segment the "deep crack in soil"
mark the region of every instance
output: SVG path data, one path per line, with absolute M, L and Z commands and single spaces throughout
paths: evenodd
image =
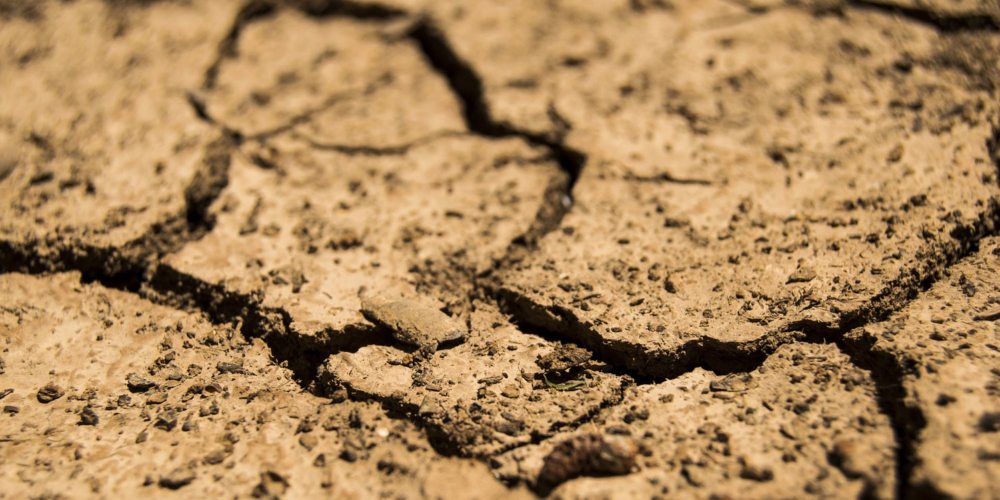
M 996 234 L 1000 224 L 1000 206 L 993 197 L 974 223 L 957 225 L 949 235 L 954 241 L 934 255 L 921 255 L 922 266 L 891 279 L 867 305 L 842 317 L 834 327 L 805 320 L 787 323 L 752 342 L 725 342 L 709 337 L 696 338 L 671 351 L 651 352 L 638 345 L 609 340 L 561 306 L 545 307 L 506 287 L 495 278 L 537 251 L 541 239 L 562 228 L 564 219 L 573 207 L 573 191 L 588 162 L 588 153 L 566 145 L 564 134 L 535 134 L 493 117 L 480 72 L 460 56 L 432 16 L 417 17 L 406 34 L 448 86 L 460 104 L 465 125 L 472 134 L 492 139 L 518 138 L 546 150 L 563 174 L 550 179 L 529 229 L 512 240 L 503 257 L 484 273 L 464 268 L 446 277 L 468 293 L 467 303 L 485 299 L 509 315 L 521 331 L 551 345 L 564 343 L 588 349 L 596 361 L 610 366 L 608 373 L 621 377 L 620 392 L 571 419 L 485 454 L 467 453 L 450 428 L 423 415 L 421 404 L 349 386 L 344 387 L 351 401 L 370 400 L 424 428 L 435 451 L 442 455 L 489 457 L 540 444 L 558 434 L 576 429 L 626 402 L 624 391 L 635 384 L 650 386 L 704 370 L 718 376 L 756 371 L 784 344 L 833 344 L 874 381 L 878 406 L 889 418 L 896 440 L 896 498 L 928 498 L 948 496 L 930 483 L 912 483 L 916 441 L 927 422 L 919 408 L 907 405 L 904 378 L 918 372 L 887 352 L 873 349 L 876 339 L 863 333 L 864 327 L 889 319 L 943 279 L 947 271 L 978 251 L 979 241 Z M 39 275 L 68 270 L 80 271 L 82 281 L 137 294 L 164 306 L 205 313 L 213 323 L 237 325 L 244 338 L 264 340 L 275 362 L 290 369 L 301 387 L 329 397 L 334 387 L 318 387 L 319 368 L 332 356 L 374 346 L 401 348 L 386 332 L 371 328 L 346 328 L 336 340 L 316 343 L 293 333 L 291 314 L 280 307 L 265 306 L 262 297 L 235 292 L 162 264 L 160 260 L 213 231 L 215 223 L 211 209 L 230 182 L 230 167 L 244 140 L 264 141 L 311 120 L 314 115 L 357 94 L 337 96 L 288 120 L 285 125 L 246 137 L 209 113 L 202 98 L 194 91 L 185 96 L 194 115 L 217 130 L 218 137 L 206 145 L 201 160 L 184 192 L 185 212 L 155 224 L 139 238 L 118 247 L 99 247 L 71 239 L 53 244 L 32 241 L 22 245 L 0 240 L 0 273 L 22 272 Z M 238 57 L 239 36 L 249 23 L 267 19 L 288 4 L 311 16 L 387 21 L 411 15 L 392 6 L 354 2 L 271 2 L 254 0 L 243 6 L 218 48 L 217 57 L 205 72 L 203 91 L 215 89 L 223 62 Z M 867 0 L 850 0 L 852 8 L 892 12 L 945 33 L 973 31 L 997 32 L 997 18 L 986 14 L 955 15 Z M 334 144 L 308 139 L 309 146 L 355 157 L 403 156 L 417 146 L 445 137 L 462 136 L 462 132 L 446 132 L 393 146 Z M 646 183 L 711 186 L 716 180 L 680 177 L 667 173 L 648 175 L 629 174 L 625 179 Z M 1000 179 L 1000 126 L 994 123 L 987 147 Z

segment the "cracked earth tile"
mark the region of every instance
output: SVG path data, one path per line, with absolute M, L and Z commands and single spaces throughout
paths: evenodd
M 107 2 L 83 1 L 70 4 L 50 2 L 42 4 L 40 18 L 5 20 L 0 39 L 4 75 L 0 87 L 0 146 L 9 160 L 0 179 L 0 243 L 7 265 L 49 268 L 80 268 L 112 275 L 171 244 L 185 228 L 185 189 L 200 166 L 205 146 L 215 135 L 210 127 L 197 118 L 186 101 L 185 90 L 197 87 L 204 68 L 210 64 L 224 29 L 215 19 L 228 17 L 238 6 L 233 2 L 213 2 L 196 5 L 163 2 L 136 9 L 117 9 Z
M 453 477 L 456 473 L 477 484 L 476 493 L 493 498 L 528 494 L 523 489 L 511 491 L 493 479 L 485 465 L 438 456 L 414 424 L 390 419 L 376 404 L 345 402 L 338 404 L 302 392 L 286 370 L 274 365 L 263 342 L 246 343 L 232 328 L 214 326 L 200 317 L 154 305 L 131 294 L 80 283 L 77 272 L 40 278 L 14 274 L 0 275 L 0 292 L 5 300 L 0 316 L 0 337 L 4 346 L 5 372 L 0 382 L 5 412 L 0 419 L 0 479 L 8 496 L 56 492 L 78 496 L 107 495 L 119 497 L 158 496 L 174 488 L 196 497 L 260 496 L 259 490 L 296 496 L 369 496 L 386 492 L 408 498 L 416 491 L 439 492 L 450 485 L 463 484 Z M 60 396 L 44 404 L 35 391 L 56 385 Z
M 881 362 L 887 372 L 896 374 L 885 382 L 898 390 L 900 426 L 909 434 L 912 469 L 909 487 L 915 496 L 939 496 L 953 498 L 989 498 L 998 496 L 995 478 L 1000 471 L 1000 396 L 1000 334 L 997 321 L 998 293 L 997 266 L 1000 253 L 1000 241 L 991 236 L 980 243 L 980 250 L 950 268 L 945 277 L 888 321 L 866 326 L 848 335 L 848 342 Z
M 562 175 L 542 148 L 533 148 L 516 139 L 489 140 L 471 136 L 448 136 L 414 146 L 405 153 L 385 156 L 346 153 L 319 148 L 285 135 L 269 142 L 279 153 L 275 169 L 263 170 L 236 156 L 228 185 L 212 210 L 217 223 L 211 233 L 163 260 L 159 290 L 173 290 L 176 280 L 192 279 L 218 289 L 212 296 L 236 294 L 286 314 L 293 337 L 308 347 L 325 351 L 352 345 L 380 342 L 360 313 L 360 288 L 403 297 L 434 307 L 448 306 L 453 315 L 469 300 L 471 276 L 490 270 L 514 239 L 529 229 L 544 201 L 547 184 Z M 430 273 L 419 272 L 429 266 L 459 275 L 455 280 L 429 286 Z
M 997 109 L 965 74 L 897 65 L 904 53 L 930 67 L 964 49 L 938 41 L 933 30 L 868 13 L 842 19 L 814 18 L 798 11 L 781 11 L 722 28 L 694 30 L 681 38 L 664 67 L 639 69 L 630 91 L 611 99 L 609 90 L 589 103 L 558 109 L 572 126 L 565 143 L 588 155 L 588 163 L 573 190 L 576 205 L 533 254 L 501 277 L 499 289 L 519 319 L 569 336 L 600 353 L 603 359 L 654 376 L 677 374 L 689 367 L 769 351 L 801 329 L 834 331 L 897 308 L 906 296 L 994 227 L 998 208 L 991 145 Z
M 347 146 L 389 147 L 407 144 L 431 135 L 464 130 L 455 98 L 441 78 L 434 73 L 410 41 L 389 39 L 382 23 L 360 21 L 348 18 L 314 18 L 296 10 L 281 9 L 271 17 L 248 24 L 240 33 L 236 58 L 225 60 L 217 77 L 217 85 L 203 96 L 209 115 L 250 137 L 296 127 L 297 131 L 320 143 Z M 402 105 L 420 98 L 419 105 Z M 382 125 L 372 128 L 373 120 Z
M 832 345 L 795 344 L 782 346 L 758 368 L 748 373 L 717 376 L 700 368 L 672 380 L 628 388 L 621 403 L 602 411 L 591 424 L 554 437 L 538 445 L 522 447 L 495 458 L 493 462 L 500 477 L 533 482 L 542 468 L 543 459 L 556 443 L 581 432 L 629 433 L 639 448 L 638 471 L 628 476 L 608 478 L 583 478 L 569 481 L 552 493 L 562 498 L 629 497 L 707 498 L 796 498 L 808 496 L 852 498 L 870 494 L 872 498 L 893 498 L 894 492 L 893 432 L 887 417 L 878 410 L 874 386 L 867 373 L 851 365 L 847 357 Z
M 540 437 L 550 435 L 562 428 L 578 426 L 604 407 L 618 402 L 629 379 L 606 372 L 608 366 L 600 362 L 586 363 L 570 374 L 574 380 L 585 382 L 571 390 L 560 390 L 550 386 L 536 360 L 559 348 L 559 344 L 519 331 L 492 308 L 482 307 L 471 316 L 471 330 L 468 342 L 436 353 L 427 360 L 408 365 L 404 363 L 407 353 L 390 346 L 366 346 L 355 352 L 343 352 L 330 357 L 320 370 L 320 383 L 331 393 L 342 387 L 362 398 L 380 401 L 387 407 L 404 411 L 430 428 L 429 432 L 454 450 L 464 455 L 487 456 L 527 444 Z

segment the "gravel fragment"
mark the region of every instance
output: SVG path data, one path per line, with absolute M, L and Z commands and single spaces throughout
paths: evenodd
M 130 392 L 135 393 L 144 393 L 157 386 L 154 382 L 135 373 L 127 375 L 126 382 L 127 386 Z
M 84 425 L 95 426 L 99 423 L 99 417 L 92 407 L 87 406 L 83 409 L 80 414 L 80 425 Z
M 177 468 L 168 474 L 160 478 L 159 485 L 164 488 L 175 490 L 179 489 L 193 482 L 196 477 L 195 472 L 188 468 Z
M 38 401 L 44 404 L 49 403 L 61 397 L 65 394 L 65 390 L 61 387 L 52 383 L 50 383 L 39 390 L 36 396 Z

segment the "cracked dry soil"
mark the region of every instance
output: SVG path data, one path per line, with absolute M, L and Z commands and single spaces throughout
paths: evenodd
M 1000 498 L 1000 34 L 1000 6 L 995 0 L 611 0 L 607 1 L 311 0 L 0 0 L 0 498 L 520 498 Z M 360 290 L 375 291 L 429 318 L 401 337 L 363 316 Z M 449 342 L 419 327 L 440 323 L 463 335 Z

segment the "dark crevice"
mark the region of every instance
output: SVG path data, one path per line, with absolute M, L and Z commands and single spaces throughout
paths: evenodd
M 246 139 L 260 141 L 291 130 L 299 125 L 309 122 L 315 115 L 324 111 L 341 102 L 371 95 L 392 82 L 392 76 L 387 74 L 360 89 L 349 90 L 327 97 L 323 102 L 296 115 L 283 124 L 254 134 L 247 135 Z
M 300 133 L 293 133 L 295 137 L 301 139 L 315 149 L 332 151 L 353 156 L 395 156 L 404 155 L 414 148 L 441 139 L 451 137 L 460 137 L 468 133 L 453 131 L 446 131 L 429 135 L 404 144 L 392 146 L 353 145 L 324 143 Z
M 926 424 L 923 414 L 918 408 L 905 405 L 906 389 L 903 384 L 905 376 L 920 375 L 911 367 L 903 366 L 902 361 L 891 353 L 882 350 L 874 349 L 875 338 L 859 329 L 850 335 L 836 339 L 835 343 L 850 359 L 855 366 L 869 373 L 874 385 L 877 402 L 881 412 L 889 417 L 897 446 L 895 451 L 896 467 L 896 499 L 927 498 L 945 498 L 940 492 L 935 493 L 932 487 L 928 484 L 917 485 L 911 484 L 912 471 L 915 464 L 915 441 Z
M 513 316 L 515 322 L 523 329 L 551 340 L 569 341 L 592 352 L 597 359 L 617 368 L 621 374 L 625 374 L 641 383 L 653 383 L 667 379 L 675 378 L 700 367 L 720 375 L 750 371 L 758 367 L 782 344 L 793 342 L 800 335 L 796 332 L 778 332 L 750 342 L 726 342 L 699 336 L 684 343 L 675 349 L 652 352 L 640 344 L 617 339 L 609 339 L 597 333 L 590 325 L 584 324 L 568 309 L 558 306 L 543 307 L 512 290 L 501 286 L 493 291 L 503 312 Z
M 408 12 L 394 7 L 372 2 L 358 2 L 347 0 L 294 0 L 287 2 L 309 16 L 316 17 L 348 17 L 361 20 L 389 20 L 405 16 Z
M 413 39 L 435 70 L 443 76 L 461 103 L 466 124 L 471 131 L 489 137 L 500 137 L 515 135 L 507 126 L 498 123 L 493 120 L 484 96 L 483 84 L 479 76 L 468 63 L 461 59 L 453 49 L 443 33 L 429 19 L 425 18 L 415 25 L 409 36 Z
M 638 345 L 603 338 L 565 308 L 541 306 L 506 288 L 490 290 L 504 311 L 512 313 L 523 330 L 551 340 L 574 341 L 641 384 L 681 375 L 699 366 L 719 374 L 752 371 L 782 344 L 797 341 L 835 343 L 859 367 L 869 372 L 875 383 L 879 407 L 891 419 L 897 442 L 897 498 L 931 498 L 942 496 L 929 485 L 910 485 L 915 441 L 926 423 L 918 409 L 905 406 L 903 378 L 911 373 L 895 355 L 873 348 L 874 339 L 860 331 L 862 326 L 883 320 L 902 308 L 941 277 L 944 270 L 975 250 L 979 240 L 1000 226 L 1000 210 L 994 200 L 976 224 L 951 231 L 956 245 L 926 258 L 926 267 L 898 277 L 865 307 L 845 315 L 835 328 L 798 322 L 752 343 L 726 343 L 703 337 L 687 342 L 673 352 L 648 352 Z M 315 386 L 319 366 L 330 353 L 386 341 L 371 338 L 376 332 L 361 328 L 343 333 L 336 342 L 304 339 L 292 331 L 292 321 L 286 311 L 262 307 L 259 297 L 228 292 L 222 285 L 212 285 L 164 266 L 150 266 L 161 257 L 213 228 L 209 207 L 227 185 L 231 157 L 242 138 L 223 127 L 218 138 L 207 147 L 202 164 L 185 192 L 186 212 L 176 221 L 159 226 L 139 240 L 117 249 L 71 242 L 55 246 L 35 241 L 22 244 L 0 241 L 0 272 L 42 273 L 69 270 L 81 271 L 83 281 L 143 294 L 154 301 L 205 312 L 216 323 L 238 323 L 245 338 L 260 338 L 269 346 L 275 359 L 289 368 L 303 387 Z M 513 247 L 533 249 L 544 235 L 558 227 L 570 207 L 572 189 L 587 159 L 586 154 L 563 145 L 562 139 L 523 131 L 492 119 L 479 75 L 456 54 L 441 31 L 425 18 L 409 34 L 462 103 L 465 121 L 470 131 L 488 137 L 521 137 L 530 143 L 548 148 L 565 174 L 546 187 L 545 201 L 529 231 L 515 241 Z M 997 20 L 985 15 L 945 16 L 918 8 L 902 7 L 869 0 L 851 0 L 854 7 L 891 12 L 937 27 L 940 31 L 998 30 Z M 219 45 L 219 56 L 206 73 L 204 88 L 213 89 L 223 60 L 235 56 L 240 31 L 250 21 L 271 14 L 279 3 L 253 0 L 239 12 L 226 38 Z M 376 5 L 351 2 L 302 2 L 298 8 L 314 16 L 344 15 L 363 19 L 384 19 L 404 15 L 401 11 Z M 379 399 L 347 388 L 353 400 L 377 400 L 389 411 L 399 412 L 418 423 L 417 408 L 392 398 Z M 435 449 L 444 454 L 458 454 L 454 438 L 436 427 L 423 424 Z M 412 146 L 374 148 L 319 144 L 349 154 L 396 154 Z M 1000 127 L 994 126 L 988 149 L 1000 172 Z M 200 99 L 187 97 L 197 117 L 217 126 Z M 634 178 L 638 181 L 704 184 L 708 181 L 676 179 L 671 177 Z M 578 426 L 593 418 L 600 410 L 583 418 Z M 548 436 L 538 435 L 529 444 L 540 442 Z M 294 120 L 279 131 L 287 130 L 299 123 Z
M 97 282 L 107 287 L 132 292 L 138 291 L 143 281 L 149 265 L 160 257 L 181 247 L 187 240 L 186 226 L 183 213 L 178 216 L 155 224 L 143 235 L 119 246 L 83 241 L 80 236 L 69 235 L 53 241 L 30 238 L 20 241 L 0 240 L 0 273 L 11 273 L 42 274 L 72 271 L 80 272 L 82 281 L 89 283 Z
M 993 197 L 978 218 L 966 223 L 955 221 L 950 231 L 937 246 L 920 256 L 921 266 L 904 272 L 884 285 L 881 291 L 858 308 L 841 313 L 839 320 L 830 324 L 809 320 L 793 321 L 776 328 L 757 339 L 745 342 L 724 342 L 708 337 L 697 336 L 672 349 L 661 351 L 652 351 L 637 343 L 608 338 L 597 331 L 597 325 L 583 322 L 568 306 L 539 304 L 515 289 L 496 282 L 482 284 L 504 312 L 511 315 L 518 324 L 554 333 L 561 339 L 569 339 L 588 349 L 605 362 L 631 371 L 634 377 L 674 378 L 699 366 L 719 374 L 740 371 L 760 365 L 769 354 L 782 344 L 799 340 L 803 335 L 836 341 L 852 330 L 884 320 L 903 308 L 940 279 L 948 268 L 976 251 L 981 238 L 995 234 L 1000 227 L 1000 203 Z M 990 140 L 990 153 L 995 157 L 1000 138 L 1000 133 L 995 133 L 996 137 Z
M 662 173 L 652 176 L 640 176 L 630 172 L 625 175 L 624 179 L 628 181 L 667 184 L 694 185 L 701 185 L 705 186 L 712 185 L 712 181 L 703 179 L 693 179 L 679 178 L 667 173 Z
M 932 27 L 943 33 L 979 31 L 996 32 L 1000 31 L 1000 19 L 985 13 L 969 13 L 955 14 L 939 12 L 926 8 L 906 6 L 877 0 L 848 0 L 848 4 L 855 8 L 873 10 L 898 15 L 906 18 Z
M 98 282 L 109 288 L 133 292 L 137 291 L 142 284 L 146 257 L 141 254 L 130 256 L 127 251 L 121 251 L 73 242 L 56 248 L 48 247 L 37 241 L 23 243 L 0 241 L 0 274 L 7 273 L 44 274 L 57 272 L 76 271 L 81 272 L 81 281 L 88 283 Z
M 977 219 L 967 223 L 956 221 L 937 247 L 921 257 L 922 266 L 902 273 L 862 307 L 844 314 L 833 325 L 809 321 L 792 322 L 756 341 L 740 344 L 728 344 L 708 339 L 690 341 L 668 353 L 649 352 L 641 346 L 603 337 L 590 324 L 582 324 L 571 310 L 557 306 L 541 306 L 518 292 L 494 284 L 492 290 L 502 310 L 512 315 L 521 328 L 554 341 L 570 340 L 592 351 L 597 358 L 614 366 L 640 383 L 656 383 L 666 378 L 674 378 L 699 367 L 721 374 L 751 371 L 761 365 L 782 344 L 791 342 L 834 343 L 859 368 L 869 373 L 877 391 L 875 395 L 880 411 L 889 417 L 897 446 L 895 451 L 897 484 L 896 499 L 947 497 L 930 482 L 913 483 L 912 474 L 915 463 L 915 445 L 926 422 L 919 408 L 905 405 L 904 376 L 913 375 L 912 367 L 891 352 L 874 348 L 875 339 L 865 333 L 863 327 L 885 320 L 908 305 L 940 279 L 947 269 L 976 252 L 982 238 L 996 234 L 1000 226 L 1000 205 L 996 198 L 991 198 L 986 208 Z M 1000 126 L 994 124 L 986 145 L 1000 181 Z
M 206 71 L 202 87 L 209 90 L 214 88 L 224 60 L 236 57 L 238 50 L 238 40 L 242 30 L 249 22 L 274 13 L 277 2 L 265 0 L 250 0 L 237 14 L 227 34 L 219 43 L 216 58 Z
M 297 383 L 305 389 L 314 387 L 320 366 L 331 354 L 342 351 L 354 350 L 373 343 L 390 343 L 388 336 L 371 328 L 360 326 L 350 326 L 343 331 L 314 336 L 299 335 L 294 332 L 291 318 L 285 310 L 262 306 L 260 297 L 228 291 L 224 285 L 213 285 L 161 264 L 149 274 L 149 280 L 143 284 L 141 293 L 149 300 L 182 309 L 204 312 L 215 324 L 237 324 L 245 339 L 259 338 L 267 344 L 276 362 L 292 371 Z
M 207 145 L 203 158 L 192 180 L 184 192 L 186 207 L 186 216 L 188 224 L 188 230 L 192 238 L 198 238 L 214 226 L 214 219 L 209 212 L 209 207 L 229 183 L 229 170 L 232 160 L 232 156 L 240 141 L 239 136 L 224 130 L 217 139 Z
M 545 205 L 541 208 L 531 231 L 516 241 L 517 245 L 533 247 L 540 237 L 557 228 L 572 204 L 572 188 L 578 179 L 587 160 L 587 154 L 564 145 L 562 137 L 569 126 L 551 105 L 548 113 L 562 133 L 542 134 L 520 130 L 507 123 L 496 121 L 492 116 L 486 99 L 482 80 L 472 66 L 458 55 L 445 35 L 430 19 L 425 17 L 414 25 L 409 34 L 435 70 L 445 79 L 462 106 L 464 120 L 469 130 L 484 137 L 520 137 L 533 145 L 545 147 L 551 152 L 551 156 L 568 178 L 567 182 L 558 185 L 559 195 L 547 192 Z
M 569 421 L 555 422 L 547 429 L 540 431 L 532 431 L 529 440 L 512 443 L 487 453 L 468 453 L 464 448 L 469 444 L 462 441 L 462 436 L 450 429 L 448 420 L 441 421 L 434 417 L 425 417 L 419 414 L 419 405 L 410 403 L 399 397 L 381 395 L 362 390 L 331 377 L 327 378 L 322 376 L 315 383 L 316 394 L 327 397 L 339 388 L 346 390 L 350 400 L 377 402 L 386 412 L 398 415 L 414 423 L 426 432 L 428 442 L 439 455 L 453 457 L 472 458 L 482 460 L 526 446 L 536 445 L 566 430 L 578 428 L 590 422 L 605 410 L 619 405 L 625 400 L 625 390 L 634 384 L 633 380 L 626 377 L 611 396 L 589 411 Z
M 197 117 L 201 120 L 213 126 L 218 126 L 217 120 L 210 116 L 203 98 L 195 93 L 190 91 L 186 93 L 186 97 L 189 104 Z

